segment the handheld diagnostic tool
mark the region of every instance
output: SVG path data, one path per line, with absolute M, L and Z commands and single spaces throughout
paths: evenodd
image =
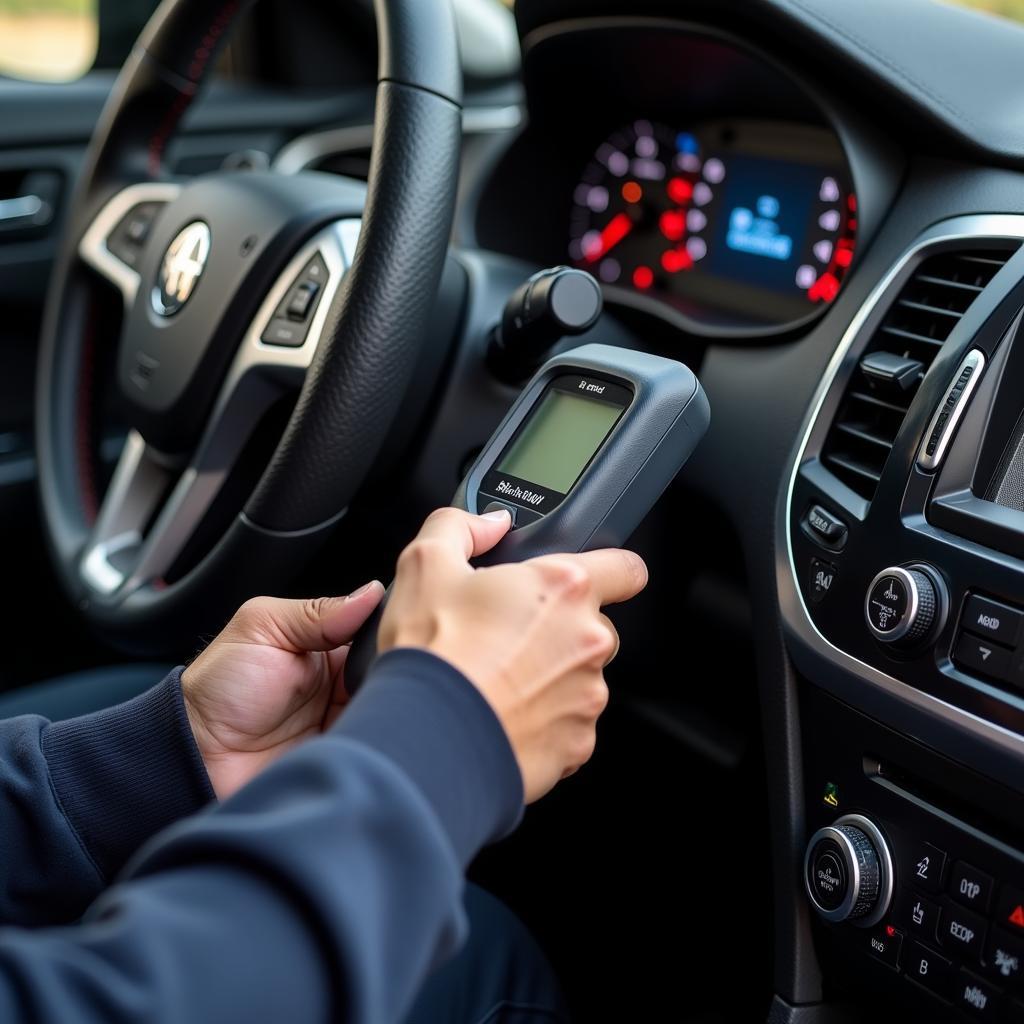
M 482 565 L 521 561 L 545 554 L 575 552 L 621 545 L 639 524 L 692 453 L 711 422 L 709 403 L 695 375 L 680 362 L 642 352 L 591 343 L 550 358 L 530 381 L 481 452 L 459 488 L 451 504 L 477 514 L 503 507 L 511 513 L 514 526 L 496 547 L 476 561 Z M 357 687 L 376 652 L 376 632 L 380 608 L 358 634 L 346 665 L 346 685 L 350 692 Z

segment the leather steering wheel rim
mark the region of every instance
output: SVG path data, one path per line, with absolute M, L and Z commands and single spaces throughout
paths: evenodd
M 163 154 L 185 110 L 200 90 L 219 45 L 250 0 L 230 0 L 211 9 L 204 0 L 165 0 L 148 24 L 121 71 L 95 133 L 69 209 L 65 238 L 51 279 L 41 341 L 36 402 L 36 443 L 44 525 L 60 576 L 71 597 L 100 631 L 127 649 L 152 652 L 219 620 L 252 593 L 283 581 L 309 557 L 349 505 L 384 442 L 407 387 L 442 272 L 452 221 L 461 135 L 461 72 L 449 0 L 375 0 L 379 43 L 379 66 L 371 166 L 358 246 L 335 300 L 288 425 L 256 488 L 227 531 L 196 567 L 170 585 L 148 584 L 108 601 L 85 587 L 78 566 L 91 531 L 90 476 L 83 424 L 92 385 L 86 314 L 92 284 L 81 262 L 77 246 L 100 209 L 127 184 L 161 179 Z

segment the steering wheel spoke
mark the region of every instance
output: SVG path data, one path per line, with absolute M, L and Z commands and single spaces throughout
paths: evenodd
M 81 238 L 78 248 L 79 258 L 120 291 L 126 309 L 134 302 L 141 280 L 138 270 L 153 223 L 162 208 L 180 194 L 182 186 L 171 182 L 147 182 L 129 186 L 118 192 L 103 206 Z
M 188 462 L 165 455 L 147 444 L 138 430 L 129 434 L 79 566 L 82 580 L 90 591 L 113 600 L 160 581 L 173 566 L 203 520 L 239 458 L 261 417 L 281 394 L 300 385 L 323 335 L 331 304 L 352 261 L 360 226 L 359 219 L 344 219 L 325 227 L 304 245 L 276 279 L 244 337 L 228 373 L 196 451 Z M 316 286 L 303 318 L 288 315 L 288 306 L 307 284 Z M 278 320 L 292 326 L 297 343 L 279 343 L 269 339 L 279 336 Z

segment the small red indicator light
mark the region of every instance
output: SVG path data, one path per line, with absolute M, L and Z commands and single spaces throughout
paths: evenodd
M 673 273 L 691 269 L 693 265 L 692 257 L 685 250 L 673 249 L 669 249 L 664 252 L 661 257 L 661 262 L 662 266 L 666 272 Z
M 840 267 L 849 267 L 852 261 L 853 255 L 853 251 L 847 247 L 842 249 L 837 249 L 835 253 L 835 263 Z
M 654 275 L 652 270 L 646 266 L 638 266 L 634 271 L 632 277 L 633 283 L 636 288 L 643 290 L 650 288 L 654 280 Z
M 691 183 L 684 178 L 674 177 L 669 180 L 666 188 L 669 198 L 676 204 L 681 206 L 687 203 L 691 199 L 693 191 L 693 187 Z
M 840 285 L 838 279 L 831 273 L 825 271 L 808 290 L 808 298 L 812 301 L 822 301 L 828 303 L 832 301 L 838 293 Z
M 686 220 L 684 214 L 676 209 L 663 212 L 659 220 L 659 226 L 662 234 L 670 241 L 679 241 L 683 236 L 686 229 Z
M 624 200 L 629 203 L 637 203 L 642 197 L 642 188 L 636 181 L 629 181 L 624 184 L 621 191 Z
M 887 925 L 885 929 L 887 936 L 892 937 L 896 934 L 896 929 L 891 925 Z
M 1024 928 L 1024 906 L 1018 904 L 1008 917 L 1009 922 L 1018 927 Z

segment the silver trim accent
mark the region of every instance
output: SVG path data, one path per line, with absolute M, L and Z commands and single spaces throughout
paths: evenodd
M 865 618 L 869 629 L 876 638 L 884 642 L 895 642 L 907 635 L 915 622 L 920 609 L 920 596 L 917 584 L 910 572 L 900 566 L 885 568 L 875 576 L 869 585 L 864 602 Z M 871 594 L 876 586 L 883 578 L 893 576 L 901 580 L 908 591 L 909 601 L 907 611 L 902 621 L 893 630 L 885 631 L 877 629 L 871 620 L 870 611 Z
M 980 350 L 976 349 L 968 353 L 958 368 L 950 384 L 937 406 L 923 437 L 917 464 L 923 471 L 933 471 L 939 467 L 955 432 L 966 411 L 974 391 L 984 371 L 986 363 L 984 354 Z M 940 436 L 933 455 L 926 455 L 926 449 L 944 407 L 964 370 L 970 366 L 974 369 Z
M 177 198 L 183 188 L 180 184 L 166 182 L 156 183 L 150 182 L 129 186 L 118 193 L 102 208 L 81 238 L 78 248 L 79 258 L 120 289 L 126 309 L 134 302 L 141 280 L 139 273 L 115 256 L 107 246 L 107 239 L 126 214 L 135 206 L 144 202 L 157 202 L 168 203 Z
M 307 134 L 293 139 L 280 149 L 274 158 L 272 168 L 281 174 L 295 174 L 307 169 L 312 165 L 328 156 L 370 147 L 373 139 L 373 124 L 341 127 Z M 470 107 L 462 109 L 463 135 L 487 134 L 513 130 L 522 123 L 523 111 L 517 104 L 497 107 Z
M 804 858 L 803 877 L 805 890 L 814 908 L 824 919 L 834 923 L 847 921 L 856 927 L 865 928 L 874 926 L 885 916 L 891 903 L 894 887 L 894 869 L 890 850 L 884 836 L 871 820 L 859 814 L 848 814 L 840 817 L 831 825 L 820 829 L 814 833 L 808 842 Z M 817 900 L 809 881 L 809 874 L 811 854 L 821 839 L 833 839 L 845 852 L 846 865 L 851 878 L 846 897 L 840 905 L 833 910 L 825 909 Z M 876 905 L 872 911 L 860 917 L 852 919 L 848 918 L 860 895 L 860 871 L 855 851 L 849 838 L 838 829 L 846 824 L 859 829 L 866 835 L 875 851 L 879 868 L 879 887 Z
M 785 565 L 780 561 L 777 579 L 781 614 L 786 627 L 818 654 L 893 698 L 969 733 L 1019 759 L 1024 759 L 1024 736 L 932 695 L 915 689 L 837 647 L 820 632 L 810 615 L 799 581 L 794 555 L 790 527 L 794 491 L 799 470 L 822 408 L 849 350 L 857 339 L 866 322 L 906 265 L 922 252 L 941 244 L 983 238 L 1023 240 L 1024 236 L 1024 215 L 979 214 L 959 217 L 934 225 L 909 246 L 870 293 L 851 321 L 826 368 L 808 409 L 800 439 L 795 447 L 785 498 L 784 514 L 777 519 L 777 542 L 779 550 L 785 552 Z
M 319 345 L 334 298 L 350 265 L 360 221 L 346 218 L 322 229 L 296 253 L 270 288 L 240 344 L 195 453 L 175 481 L 175 471 L 133 431 L 128 438 L 93 531 L 80 560 L 80 574 L 90 590 L 119 600 L 142 586 L 165 575 L 209 509 L 249 437 L 254 422 L 285 389 L 300 385 Z M 302 346 L 286 347 L 262 343 L 262 334 L 299 273 L 317 252 L 328 268 L 328 279 Z M 122 570 L 111 563 L 110 556 L 132 546 L 139 547 L 135 564 Z

